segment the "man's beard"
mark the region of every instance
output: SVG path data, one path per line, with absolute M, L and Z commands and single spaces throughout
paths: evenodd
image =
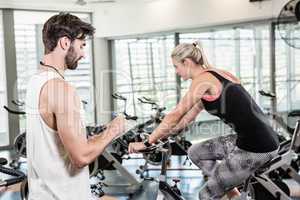
M 80 58 L 76 59 L 76 57 L 77 57 L 73 47 L 72 45 L 69 49 L 67 54 L 65 58 L 65 64 L 67 68 L 67 69 L 74 70 L 76 69 L 78 65 L 78 60 L 79 62 Z

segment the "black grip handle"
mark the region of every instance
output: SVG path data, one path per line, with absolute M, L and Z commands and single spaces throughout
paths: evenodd
M 25 174 L 24 176 L 16 178 L 9 179 L 4 182 L 6 182 L 5 186 L 7 186 L 14 185 L 14 184 L 22 182 L 25 178 Z
M 155 103 L 151 98 L 141 97 L 144 99 L 149 102 Z
M 23 176 L 24 174 L 23 172 L 9 168 L 1 166 L 0 167 L 0 172 L 8 175 L 15 176 Z
M 129 115 L 125 112 L 123 114 L 125 115 L 125 119 L 128 120 L 134 120 L 134 121 L 138 119 L 138 117 L 137 116 L 133 116 Z
M 23 181 L 26 177 L 24 173 L 20 171 L 8 168 L 1 166 L 0 167 L 0 172 L 8 175 L 15 176 L 15 178 L 13 178 L 7 179 L 2 182 L 1 186 L 9 186 Z
M 138 117 L 136 116 L 132 116 L 128 115 L 124 118 L 127 120 L 134 120 L 134 121 L 138 119 Z
M 127 99 L 121 95 L 117 93 L 113 93 L 115 94 L 112 94 L 112 97 L 116 99 L 126 100 L 124 101 L 128 100 Z
M 149 147 L 148 147 L 145 149 L 139 151 L 139 153 L 151 153 L 155 151 L 158 147 L 159 146 L 154 145 Z
M 139 151 L 139 153 L 151 153 L 157 150 L 162 147 L 163 147 L 168 143 L 168 139 L 160 140 L 159 138 L 158 143 L 156 143 L 150 146 L 145 148 L 145 149 Z
M 259 90 L 259 93 L 263 96 L 274 98 L 277 96 L 275 94 L 270 92 L 266 92 L 263 90 Z
M 6 109 L 9 113 L 13 114 L 22 115 L 26 114 L 27 113 L 23 111 L 19 111 L 13 110 L 11 109 L 6 106 L 3 106 L 5 110 Z
M 288 113 L 288 117 L 300 117 L 300 110 L 294 110 Z
M 163 108 L 159 108 L 158 111 L 161 112 L 167 109 L 165 108 L 167 107 L 161 107 Z
M 89 104 L 88 103 L 88 102 L 84 100 L 80 101 L 85 105 Z
M 147 103 L 140 98 L 136 98 L 142 103 Z
M 155 105 L 156 106 L 157 105 L 152 99 L 144 97 L 140 98 L 137 99 L 141 102 L 141 103 Z
M 7 159 L 3 158 L 0 158 L 0 165 L 6 165 L 8 163 Z

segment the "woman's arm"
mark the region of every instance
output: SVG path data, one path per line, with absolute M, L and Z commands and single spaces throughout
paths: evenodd
M 195 104 L 191 110 L 185 115 L 181 118 L 180 122 L 170 131 L 172 135 L 173 134 L 176 133 L 181 130 L 188 126 L 192 121 L 194 121 L 197 116 L 203 109 L 203 105 L 201 101 L 199 103 Z
M 160 124 L 153 132 L 149 137 L 149 142 L 150 144 L 154 143 L 159 139 L 165 137 L 166 137 L 171 134 L 171 130 L 172 130 L 178 125 L 181 120 L 183 120 L 185 115 L 189 116 L 186 120 L 189 118 L 190 121 L 194 116 L 192 116 L 197 114 L 201 111 L 197 112 L 196 111 L 195 109 L 193 112 L 193 108 L 200 103 L 202 97 L 211 86 L 211 83 L 207 81 L 195 81 L 191 86 L 189 90 L 186 94 L 178 104 L 175 109 L 165 116 L 165 117 Z M 188 114 L 190 112 L 191 111 L 190 117 Z
M 1 186 L 0 189 L 0 194 L 3 192 L 5 192 L 7 189 L 7 187 L 3 186 Z M 0 195 L 0 196 L 1 196 L 2 195 Z

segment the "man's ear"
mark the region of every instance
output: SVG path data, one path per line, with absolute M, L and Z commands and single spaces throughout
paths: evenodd
M 69 38 L 64 36 L 65 37 L 63 37 L 59 39 L 59 43 L 60 47 L 64 50 L 68 50 L 70 48 L 71 42 Z

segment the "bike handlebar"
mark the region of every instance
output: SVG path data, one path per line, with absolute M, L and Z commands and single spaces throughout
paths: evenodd
M 276 95 L 275 94 L 271 92 L 267 92 L 263 90 L 259 90 L 259 93 L 263 96 L 274 98 L 276 98 Z
M 24 115 L 27 113 L 23 111 L 21 111 L 13 110 L 7 107 L 8 106 L 3 106 L 5 110 L 6 109 L 9 113 L 19 115 Z
M 5 160 L 7 164 L 7 160 L 4 158 L 0 158 L 1 162 L 0 168 L 0 172 L 3 173 L 7 175 L 14 176 L 14 178 L 4 179 L 6 180 L 0 181 L 0 187 L 4 186 L 6 187 L 23 181 L 26 177 L 26 176 L 23 172 L 9 168 L 2 166 L 2 163 L 3 165 Z
M 154 105 L 157 106 L 157 104 L 155 102 L 148 98 L 144 97 L 140 98 L 137 99 L 141 102 L 141 103 Z
M 155 144 L 150 146 L 151 147 L 147 147 L 144 149 L 139 151 L 139 153 L 151 153 L 155 151 L 165 149 L 162 147 L 170 141 L 167 139 L 163 140 L 165 141 L 159 140 L 158 139 L 158 143 Z
M 116 93 L 112 94 L 112 96 L 113 98 L 122 100 L 126 101 L 127 99 L 118 93 Z
M 138 119 L 138 117 L 137 116 L 133 116 L 129 115 L 125 112 L 123 114 L 125 115 L 125 119 L 128 120 L 134 120 L 134 121 Z
M 292 111 L 288 113 L 288 117 L 300 117 L 300 110 L 292 110 Z
M 0 158 L 0 165 L 6 165 L 8 163 L 7 159 L 3 158 Z

